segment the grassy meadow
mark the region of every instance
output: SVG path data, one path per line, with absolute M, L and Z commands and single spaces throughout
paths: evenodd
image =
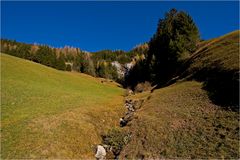
M 84 74 L 60 71 L 38 64 L 25 60 L 7 55 L 1 53 L 1 143 L 2 153 L 1 157 L 5 159 L 8 158 L 14 159 L 23 158 L 85 158 L 94 156 L 93 146 L 101 141 L 100 135 L 107 131 L 110 128 L 118 124 L 118 118 L 123 111 L 123 89 L 119 87 L 117 83 L 109 82 L 101 83 L 101 80 Z

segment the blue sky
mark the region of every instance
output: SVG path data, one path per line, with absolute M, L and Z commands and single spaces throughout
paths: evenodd
M 181 2 L 177 1 L 139 2 L 90 2 L 71 1 L 73 2 L 62 1 L 56 2 L 52 1 L 32 2 L 28 1 L 22 2 L 6 1 L 1 3 L 1 38 L 14 39 L 21 42 L 47 44 L 56 47 L 62 47 L 66 45 L 82 48 L 82 50 L 95 51 L 105 49 L 118 49 L 129 50 L 138 44 L 149 41 L 152 36 L 155 32 L 159 18 L 163 18 L 164 14 L 172 8 L 186 11 L 191 15 L 198 27 L 203 39 L 208 39 L 216 37 L 235 30 L 239 29 L 239 1 L 233 1 L 229 2 L 225 1 L 203 1 L 195 2 L 185 1 Z

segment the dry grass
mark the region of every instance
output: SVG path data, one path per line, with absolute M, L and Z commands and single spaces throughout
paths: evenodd
M 181 76 L 178 77 L 179 82 L 167 87 L 159 89 L 155 89 L 153 93 L 145 92 L 131 97 L 148 99 L 141 108 L 135 115 L 135 119 L 131 122 L 131 126 L 127 128 L 132 134 L 132 140 L 124 149 L 121 154 L 121 158 L 189 158 L 215 158 L 219 159 L 226 158 L 228 159 L 233 158 L 237 159 L 240 155 L 239 150 L 239 112 L 230 110 L 223 108 L 223 101 L 230 109 L 240 109 L 236 106 L 230 106 L 239 100 L 238 94 L 239 90 L 239 77 L 237 76 L 239 72 L 239 31 L 235 31 L 221 37 L 202 42 L 199 46 L 200 47 L 190 58 L 180 72 Z M 190 81 L 185 81 L 194 79 L 202 82 Z
M 136 117 L 132 122 L 128 130 L 133 133 L 131 142 L 128 144 L 122 152 L 121 157 L 134 158 L 214 158 L 239 158 L 239 126 L 238 128 L 239 117 L 238 113 L 224 110 L 222 108 L 212 104 L 208 98 L 207 93 L 202 89 L 202 84 L 194 81 L 174 84 L 168 87 L 156 90 L 151 94 L 151 98 L 145 102 L 142 108 L 137 112 Z
M 222 70 L 230 71 L 235 70 L 233 71 L 238 71 L 239 69 L 239 30 L 232 32 L 223 36 L 207 41 L 202 42 L 203 44 L 192 56 L 188 61 L 187 63 L 188 67 L 184 74 L 185 75 L 191 76 L 195 76 L 199 72 L 204 69 L 211 70 L 209 69 L 217 68 L 217 67 Z
M 221 37 L 206 41 L 207 42 L 202 42 L 203 44 L 192 56 L 185 64 L 180 74 L 179 78 L 182 79 L 195 80 L 199 81 L 204 82 L 204 88 L 208 91 L 208 95 L 215 104 L 220 105 L 224 107 L 230 107 L 234 110 L 238 110 L 239 102 L 239 69 L 239 30 L 232 32 Z

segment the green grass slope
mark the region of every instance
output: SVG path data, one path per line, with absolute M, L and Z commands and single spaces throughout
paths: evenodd
M 1 157 L 5 159 L 8 158 L 12 159 L 27 158 L 93 158 L 94 155 L 92 145 L 101 142 L 100 134 L 107 131 L 110 127 L 118 125 L 118 118 L 122 112 L 123 94 L 123 90 L 113 83 L 101 83 L 100 80 L 83 74 L 60 71 L 25 60 L 7 55 L 1 53 Z
M 239 113 L 226 110 L 212 103 L 207 94 L 202 88 L 202 83 L 194 81 L 188 81 L 174 84 L 164 88 L 156 90 L 150 95 L 150 99 L 144 103 L 143 107 L 136 113 L 135 118 L 129 125 L 127 129 L 133 134 L 130 142 L 124 149 L 121 154 L 121 158 L 152 158 L 156 159 L 161 158 L 215 158 L 219 159 L 224 158 L 239 158 Z
M 136 114 L 134 119 L 127 128 L 132 134 L 132 139 L 129 144 L 125 147 L 121 154 L 122 158 L 190 158 L 239 158 L 239 93 L 239 31 L 235 31 L 221 37 L 206 41 L 201 44 L 199 48 L 186 63 L 184 68 L 180 71 L 181 75 L 178 78 L 178 82 L 163 88 L 155 89 L 153 93 L 143 93 L 139 95 L 135 95 L 131 98 L 151 97 L 144 103 L 143 106 Z

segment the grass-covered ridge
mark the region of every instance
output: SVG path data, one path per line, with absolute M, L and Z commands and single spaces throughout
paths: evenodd
M 203 159 L 207 158 L 226 159 L 239 159 L 240 155 L 239 148 L 239 59 L 239 31 L 235 31 L 218 38 L 202 42 L 199 49 L 189 58 L 178 73 L 177 78 L 172 79 L 166 86 L 162 88 L 156 87 L 153 93 L 146 92 L 130 97 L 137 99 L 147 98 L 142 107 L 135 115 L 135 119 L 131 122 L 127 128 L 132 134 L 132 138 L 130 142 L 124 149 L 121 154 L 121 158 L 152 158 L 156 159 L 163 158 L 192 158 Z
M 184 70 L 180 77 L 183 77 L 187 79 L 193 79 L 204 82 L 204 88 L 207 90 L 210 97 L 216 104 L 226 106 L 232 106 L 230 107 L 238 111 L 239 99 L 239 39 L 239 30 L 232 32 L 217 38 L 210 40 L 206 42 L 202 42 L 202 47 L 199 48 L 186 63 Z
M 208 69 L 208 70 L 216 68 L 223 70 L 230 71 L 238 71 L 239 69 L 239 30 L 232 32 L 217 38 L 212 39 L 207 41 L 203 41 L 200 48 L 194 53 L 188 61 L 189 68 L 187 68 L 186 72 L 192 76 L 196 76 L 197 73 L 204 69 Z
M 7 55 L 1 54 L 1 136 L 2 158 L 81 158 L 92 157 L 94 154 L 91 145 L 101 142 L 100 134 L 118 123 L 117 117 L 122 113 L 123 90 L 113 83 L 101 83 L 101 80 L 83 74 L 60 71 L 25 60 Z

